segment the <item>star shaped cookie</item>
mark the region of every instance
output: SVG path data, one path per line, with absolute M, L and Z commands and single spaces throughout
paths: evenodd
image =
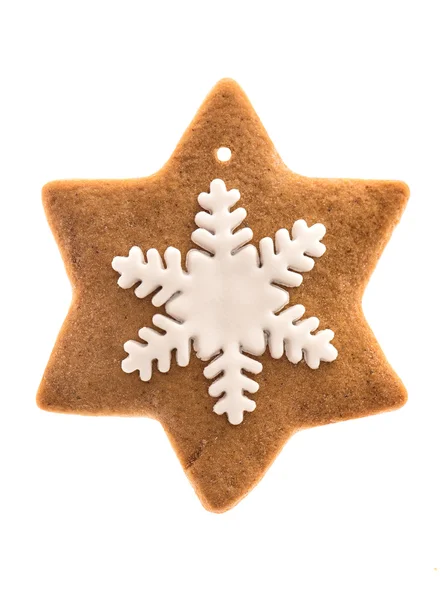
M 44 206 L 73 287 L 73 300 L 38 391 L 38 405 L 45 410 L 91 415 L 148 416 L 161 422 L 192 485 L 206 509 L 221 513 L 235 505 L 258 482 L 290 436 L 298 430 L 398 408 L 407 400 L 404 387 L 386 360 L 363 315 L 361 301 L 365 285 L 406 204 L 409 189 L 402 182 L 307 178 L 291 172 L 282 162 L 246 96 L 234 80 L 221 80 L 211 91 L 164 168 L 150 177 L 130 180 L 59 181 L 47 184 L 43 191 Z

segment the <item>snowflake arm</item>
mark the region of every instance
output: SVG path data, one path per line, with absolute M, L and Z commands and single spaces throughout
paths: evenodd
M 164 253 L 166 268 L 158 251 L 153 248 L 147 251 L 146 261 L 142 250 L 135 246 L 130 249 L 128 257 L 117 256 L 112 260 L 112 268 L 121 275 L 118 280 L 118 284 L 122 289 L 127 289 L 139 282 L 141 283 L 135 288 L 135 295 L 139 298 L 144 298 L 159 288 L 152 300 L 153 306 L 160 306 L 166 303 L 176 292 L 184 291 L 189 283 L 189 276 L 182 270 L 180 250 L 169 246 Z
M 170 370 L 172 350 L 176 350 L 176 359 L 179 366 L 188 366 L 190 358 L 190 342 L 191 334 L 186 323 L 179 323 L 162 315 L 155 314 L 152 320 L 154 325 L 166 332 L 162 334 L 153 329 L 146 327 L 139 330 L 139 335 L 147 344 L 131 340 L 124 343 L 124 348 L 128 355 L 122 362 L 122 370 L 127 373 L 139 371 L 141 381 L 149 381 L 152 376 L 152 363 L 155 359 L 158 364 L 158 370 L 164 373 Z
M 259 244 L 262 268 L 269 281 L 292 287 L 297 287 L 303 282 L 301 273 L 310 271 L 314 266 L 315 262 L 310 256 L 318 258 L 323 255 L 326 249 L 320 240 L 324 237 L 326 230 L 323 224 L 318 223 L 308 227 L 304 220 L 298 220 L 293 225 L 291 238 L 288 229 L 281 229 L 276 232 L 275 239 L 275 245 L 271 238 L 267 237 L 262 239 Z
M 295 305 L 277 315 L 272 313 L 266 327 L 269 334 L 268 344 L 271 355 L 274 359 L 283 357 L 284 348 L 289 361 L 295 364 L 301 361 L 303 357 L 308 366 L 313 369 L 317 369 L 322 361 L 331 362 L 335 360 L 338 354 L 336 348 L 330 343 L 334 336 L 333 331 L 329 329 L 321 330 L 315 334 L 311 333 L 316 330 L 320 321 L 315 317 L 300 320 L 305 311 L 303 305 Z
M 209 388 L 210 396 L 216 398 L 222 396 L 214 406 L 213 411 L 219 415 L 226 413 L 231 424 L 236 425 L 242 423 L 244 411 L 251 412 L 255 409 L 256 403 L 245 396 L 244 391 L 254 393 L 258 391 L 259 385 L 244 374 L 242 370 L 255 374 L 261 373 L 262 364 L 241 352 L 238 344 L 234 344 L 225 348 L 221 354 L 204 369 L 205 378 L 213 379 L 223 372 L 222 376 L 214 381 Z
M 208 251 L 217 258 L 222 256 L 231 254 L 252 239 L 253 233 L 249 227 L 243 228 L 234 233 L 232 232 L 243 222 L 247 214 L 244 208 L 238 208 L 230 213 L 230 209 L 240 198 L 240 193 L 237 189 L 227 190 L 224 182 L 218 178 L 211 182 L 209 193 L 202 192 L 198 197 L 198 202 L 207 212 L 201 211 L 196 216 L 195 221 L 199 228 L 192 233 L 192 239 L 197 245 Z

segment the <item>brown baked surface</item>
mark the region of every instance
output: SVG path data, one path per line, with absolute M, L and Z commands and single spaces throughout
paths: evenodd
M 49 224 L 59 245 L 73 289 L 72 304 L 53 351 L 38 392 L 37 403 L 44 410 L 91 415 L 128 415 L 153 417 L 161 422 L 198 496 L 207 509 L 220 513 L 232 507 L 258 482 L 290 436 L 300 429 L 364 416 L 400 407 L 406 400 L 406 390 L 386 360 L 363 315 L 361 301 L 365 285 L 406 204 L 409 190 L 402 182 L 307 178 L 293 173 L 283 163 L 244 93 L 234 81 L 226 79 L 215 85 L 164 168 L 150 177 L 130 180 L 54 181 L 43 188 L 43 201 Z M 142 300 L 117 285 L 118 274 L 110 267 L 114 255 L 126 256 L 131 246 L 157 249 L 162 253 L 170 244 L 180 249 L 183 257 L 194 245 L 191 240 L 195 215 L 200 209 L 196 198 L 216 177 L 224 180 L 228 188 L 238 188 L 241 193 L 240 205 L 249 213 L 243 225 L 254 230 L 253 244 L 304 217 L 308 224 L 322 222 L 328 230 L 324 240 L 327 250 L 297 288 L 288 288 L 291 304 L 300 303 L 306 307 L 306 316 L 317 315 L 322 329 L 329 327 L 335 332 L 334 345 L 338 351 L 338 359 L 313 371 L 302 362 L 294 366 L 285 358 L 273 360 L 267 352 L 256 359 L 263 363 L 263 373 L 254 377 L 261 387 L 255 396 L 257 410 L 246 414 L 242 424 L 235 426 L 212 411 L 215 400 L 208 395 L 209 381 L 202 375 L 205 364 L 192 353 L 189 367 L 179 367 L 173 359 L 169 374 L 154 371 L 150 382 L 141 381 L 137 372 L 128 375 L 121 370 L 124 341 L 137 338 L 139 328 L 150 325 L 155 312 L 165 314 L 163 308 L 155 308 L 148 298 Z M 230 162 L 219 163 L 214 152 L 223 145 L 233 150 Z

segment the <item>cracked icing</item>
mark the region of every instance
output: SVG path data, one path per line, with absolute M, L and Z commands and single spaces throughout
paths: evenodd
M 152 321 L 163 333 L 148 327 L 140 328 L 139 335 L 145 343 L 130 340 L 123 346 L 128 355 L 121 364 L 126 374 L 137 370 L 142 381 L 151 380 L 154 361 L 161 372 L 169 371 L 173 350 L 179 366 L 188 366 L 192 344 L 199 359 L 210 361 L 204 370 L 205 377 L 214 381 L 209 388 L 209 395 L 218 399 L 214 406 L 214 413 L 227 415 L 229 422 L 235 425 L 243 421 L 245 411 L 252 412 L 257 404 L 244 394 L 258 392 L 259 384 L 246 374 L 256 375 L 263 369 L 261 363 L 248 355 L 261 356 L 268 348 L 273 358 L 282 358 L 284 351 L 290 362 L 297 363 L 304 360 L 311 369 L 318 369 L 321 361 L 332 362 L 338 355 L 331 342 L 334 334 L 329 328 L 313 334 L 319 324 L 317 317 L 302 319 L 305 309 L 300 305 L 294 305 L 280 312 L 289 301 L 289 293 L 279 286 L 298 287 L 303 279 L 301 274 L 310 271 L 315 264 L 313 258 L 320 258 L 326 250 L 321 241 L 326 231 L 322 224 L 308 225 L 301 219 L 293 224 L 292 235 L 284 228 L 276 232 L 275 239 L 265 238 L 260 241 L 259 249 L 248 243 L 254 234 L 250 228 L 237 229 L 247 215 L 244 209 L 228 210 L 241 198 L 238 190 L 227 190 L 223 181 L 216 179 L 210 183 L 210 192 L 199 194 L 198 202 L 205 211 L 198 212 L 195 220 L 198 227 L 190 238 L 203 250 L 191 249 L 186 256 L 186 272 L 182 269 L 180 251 L 169 246 L 164 255 L 164 264 L 158 250 L 152 248 L 144 255 L 140 247 L 131 248 L 127 257 L 115 257 L 111 265 L 121 275 L 118 280 L 120 287 L 127 289 L 138 283 L 135 292 L 137 297 L 144 298 L 156 291 L 151 302 L 156 306 L 165 306 L 168 317 L 156 314 Z

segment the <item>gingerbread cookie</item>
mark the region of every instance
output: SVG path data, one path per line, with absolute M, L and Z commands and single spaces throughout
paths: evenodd
M 402 182 L 310 179 L 292 173 L 281 160 L 246 96 L 233 80 L 221 80 L 210 93 L 167 164 L 151 177 L 132 180 L 64 181 L 47 184 L 42 192 L 48 220 L 60 247 L 73 288 L 73 302 L 38 391 L 38 405 L 46 410 L 84 414 L 149 416 L 160 421 L 203 505 L 219 513 L 233 507 L 259 480 L 289 437 L 297 430 L 397 408 L 406 401 L 406 391 L 386 361 L 362 314 L 361 299 L 366 283 L 408 199 L 408 188 Z

